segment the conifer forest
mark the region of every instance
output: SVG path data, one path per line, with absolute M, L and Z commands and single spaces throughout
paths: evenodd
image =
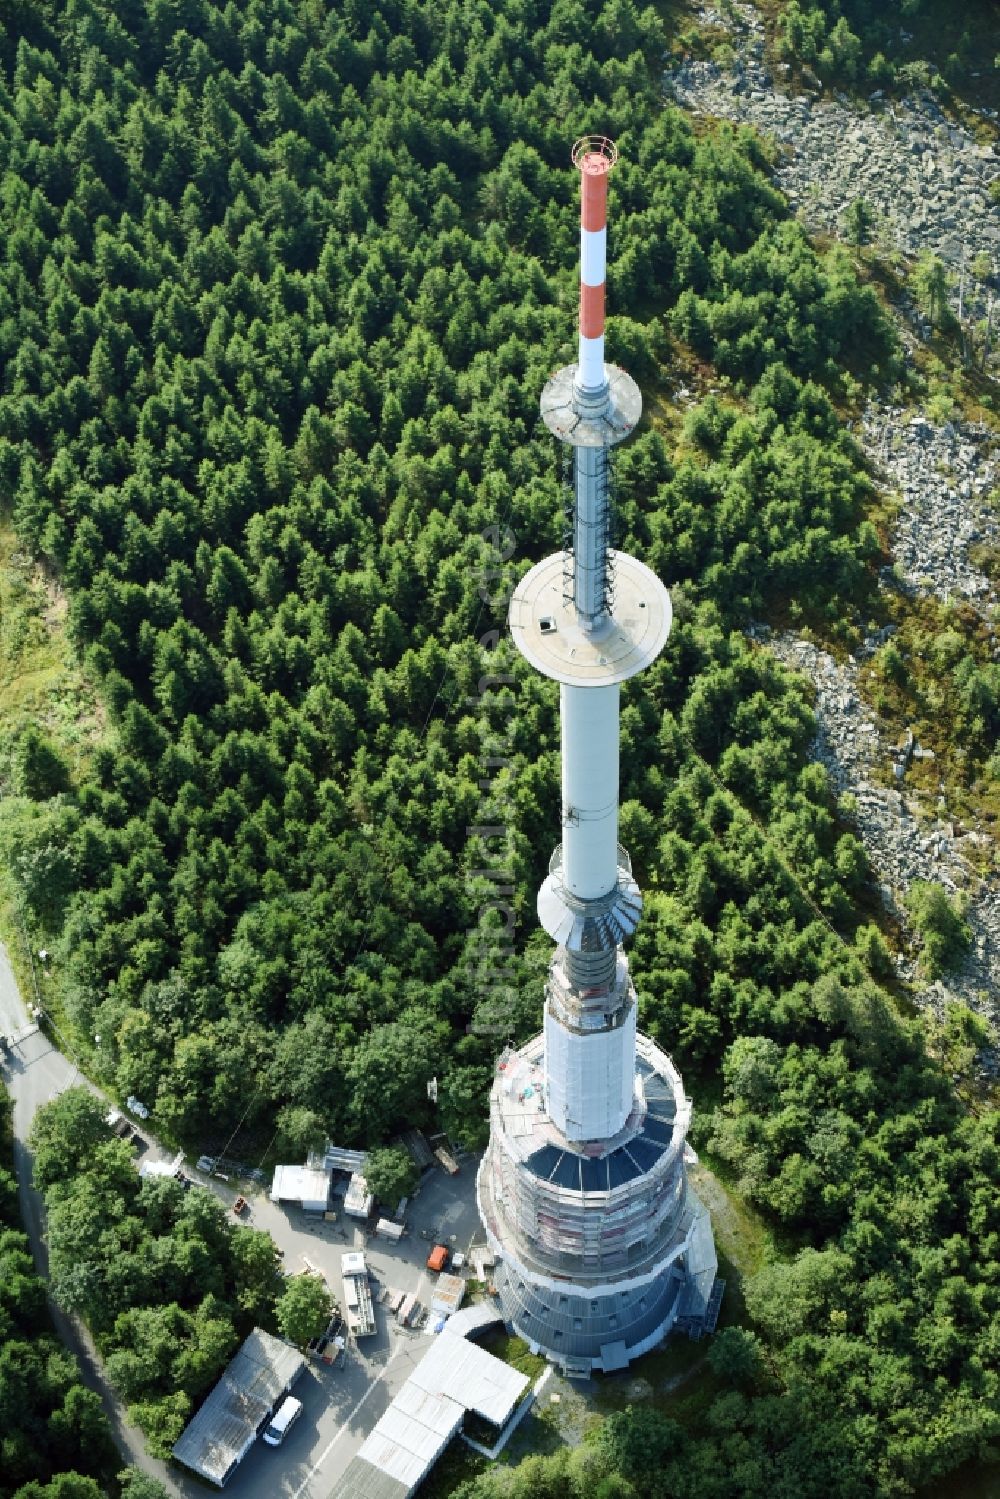
M 573 139 L 599 129 L 622 151 L 610 194 L 608 354 L 641 384 L 647 416 L 617 460 L 616 540 L 668 583 L 675 615 L 667 650 L 622 696 L 621 831 L 647 900 L 632 954 L 642 1028 L 676 1059 L 695 1104 L 694 1146 L 768 1231 L 766 1263 L 734 1287 L 696 1395 L 678 1408 L 639 1401 L 598 1421 L 582 1443 L 461 1480 L 454 1499 L 852 1499 L 932 1493 L 961 1465 L 1000 1460 L 1000 1130 L 995 1095 L 955 1062 L 963 1024 L 985 1046 L 986 1023 L 953 1015 L 951 1040 L 909 1001 L 867 853 L 814 747 L 812 688 L 754 638 L 755 623 L 805 630 L 843 657 L 879 624 L 887 539 L 874 478 L 851 430 L 867 400 L 914 378 L 873 257 L 807 231 L 773 181 L 773 150 L 749 127 L 684 114 L 660 81 L 683 6 L 616 0 L 1 0 L 0 32 L 0 521 L 54 599 L 88 713 L 74 729 L 72 703 L 0 716 L 0 847 L 4 903 L 52 960 L 54 1014 L 110 1097 L 141 1097 L 161 1134 L 185 1149 L 304 1152 L 327 1137 L 352 1148 L 386 1147 L 414 1122 L 481 1150 L 497 1052 L 537 1032 L 550 948 L 534 909 L 560 819 L 558 692 L 514 652 L 504 630 L 509 591 L 531 564 L 562 545 L 563 468 L 536 409 L 547 374 L 573 358 L 579 275 Z M 273 1258 L 173 1189 L 129 1182 L 124 1155 L 82 1103 L 64 1108 L 65 1138 L 97 1142 L 94 1157 L 42 1161 L 56 1294 L 89 1321 L 115 1379 L 163 1451 L 255 1320 L 273 1327 L 280 1294 Z M 100 1413 L 65 1371 L 21 1240 L 12 1178 L 0 1176 L 0 1499 L 144 1498 L 137 1475 L 117 1477 Z M 897 84 L 890 42 L 909 14 L 929 26 L 937 0 L 767 3 L 780 54 L 835 88 Z M 965 791 L 999 781 L 1000 672 L 985 625 L 966 617 L 939 711 Z M 927 963 L 946 969 L 968 942 L 959 911 L 916 893 Z M 9 650 L 47 627 L 9 592 L 1 602 Z M 515 932 L 492 896 L 495 827 L 502 826 Z M 161 1363 L 141 1368 L 155 1319 Z

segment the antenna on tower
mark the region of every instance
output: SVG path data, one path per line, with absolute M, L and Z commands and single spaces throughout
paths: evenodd
M 607 176 L 618 161 L 618 149 L 614 142 L 605 136 L 587 135 L 575 141 L 571 158 L 581 174 L 581 248 L 578 364 L 576 384 L 581 396 L 607 392 L 608 381 L 604 358 L 607 212 Z

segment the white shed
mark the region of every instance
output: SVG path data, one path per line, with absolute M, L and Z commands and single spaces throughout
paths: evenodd
M 345 1214 L 360 1218 L 369 1218 L 374 1204 L 374 1195 L 369 1191 L 366 1179 L 358 1173 L 354 1173 L 350 1179 L 344 1205 Z
M 275 1169 L 270 1195 L 273 1202 L 289 1202 L 297 1204 L 307 1211 L 322 1212 L 328 1208 L 331 1176 L 327 1170 L 293 1165 L 278 1165 Z

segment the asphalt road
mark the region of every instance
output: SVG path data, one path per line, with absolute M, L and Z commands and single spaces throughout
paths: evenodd
M 5 946 L 0 942 L 0 1035 L 8 1035 L 17 1034 L 28 1025 L 29 1019 L 26 1008 L 21 998 Z
M 0 1031 L 7 1035 L 18 1035 L 30 1029 L 32 1033 L 7 1050 L 2 1060 L 4 1079 L 13 1099 L 14 1164 L 18 1181 L 21 1216 L 36 1266 L 43 1277 L 48 1277 L 48 1256 L 44 1233 L 42 1200 L 31 1184 L 31 1157 L 26 1141 L 36 1109 L 70 1085 L 82 1080 L 77 1067 L 55 1048 L 43 1032 L 30 1028 L 28 1013 L 19 993 L 4 945 L 0 942 Z M 202 1499 L 203 1491 L 176 1478 L 164 1464 L 146 1454 L 142 1433 L 127 1418 L 123 1406 L 106 1380 L 92 1340 L 82 1324 L 64 1313 L 50 1296 L 49 1304 L 56 1330 L 63 1343 L 77 1358 L 85 1384 L 100 1396 L 123 1460 L 160 1479 L 177 1499 Z
M 303 1414 L 279 1449 L 271 1449 L 258 1441 L 224 1492 L 245 1499 L 324 1499 L 428 1346 L 432 1338 L 399 1328 L 376 1300 L 377 1333 L 349 1346 L 343 1368 L 311 1363 L 295 1389 L 304 1404 Z M 416 1294 L 427 1305 L 432 1278 L 424 1266 L 430 1245 L 437 1241 L 465 1251 L 480 1234 L 474 1191 L 475 1160 L 466 1160 L 455 1179 L 436 1169 L 426 1174 L 407 1214 L 408 1234 L 398 1243 L 366 1238 L 360 1226 L 343 1216 L 334 1224 L 295 1208 L 284 1209 L 271 1203 L 264 1188 L 206 1177 L 188 1163 L 187 1171 L 230 1206 L 239 1190 L 251 1203 L 249 1222 L 273 1235 L 289 1271 L 301 1268 L 303 1254 L 322 1272 L 342 1305 L 341 1254 L 352 1248 L 365 1248 L 376 1298 L 381 1285 Z M 1 1059 L 5 1080 L 13 1098 L 14 1151 L 23 1220 L 38 1271 L 47 1276 L 47 1258 L 41 1198 L 31 1185 L 31 1158 L 25 1142 L 38 1107 L 76 1081 L 93 1087 L 43 1033 L 34 1030 Z M 141 1432 L 128 1421 L 123 1406 L 106 1380 L 88 1332 L 49 1300 L 58 1336 L 79 1360 L 85 1383 L 100 1395 L 124 1460 L 160 1479 L 174 1499 L 204 1499 L 205 1488 L 180 1470 L 147 1455 Z M 29 1029 L 29 1017 L 19 994 L 6 953 L 0 943 L 0 1032 L 10 1035 Z M 149 1158 L 173 1158 L 143 1129 Z

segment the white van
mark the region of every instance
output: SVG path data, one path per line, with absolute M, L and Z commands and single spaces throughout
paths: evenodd
M 289 1430 L 303 1410 L 302 1402 L 295 1397 L 287 1396 L 275 1412 L 263 1433 L 264 1442 L 272 1446 L 280 1446 Z

